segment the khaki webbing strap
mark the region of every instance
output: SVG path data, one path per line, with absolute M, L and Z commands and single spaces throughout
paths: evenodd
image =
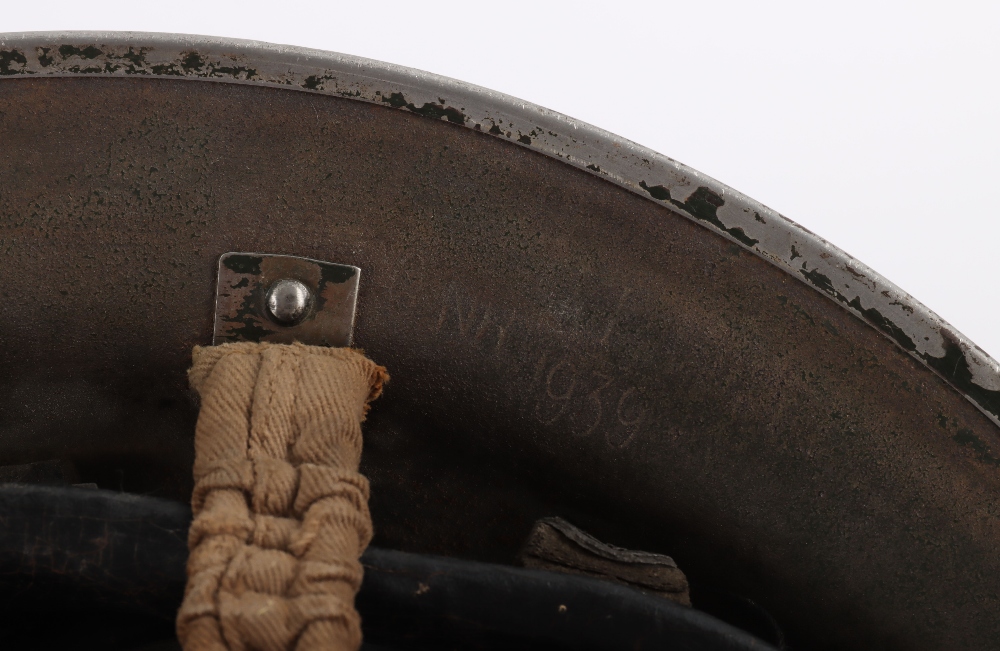
M 190 381 L 202 400 L 195 436 L 194 489 L 192 500 L 194 517 L 189 536 L 188 584 L 177 619 L 178 637 L 186 651 L 268 651 L 355 650 L 361 645 L 360 619 L 352 604 L 363 574 L 359 558 L 372 537 L 367 481 L 358 471 L 362 445 L 361 427 L 370 401 L 377 397 L 388 377 L 384 369 L 353 350 L 294 345 L 241 343 L 194 349 Z

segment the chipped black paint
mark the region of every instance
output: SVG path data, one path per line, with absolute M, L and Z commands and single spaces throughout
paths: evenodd
M 137 51 L 133 48 L 129 47 L 125 53 L 121 55 L 121 58 L 126 60 L 136 67 L 144 65 L 146 49 L 142 48 Z
M 197 73 L 202 71 L 206 65 L 205 59 L 196 53 L 194 52 L 190 52 L 180 60 L 180 65 L 183 70 L 188 73 Z
M 321 278 L 320 285 L 320 292 L 325 283 L 338 284 L 342 284 L 353 278 L 357 273 L 356 269 L 352 267 L 344 265 L 326 264 L 320 265 Z
M 58 68 L 62 71 L 77 74 L 116 74 L 139 75 L 180 76 L 215 78 L 231 78 L 235 80 L 250 80 L 258 78 L 258 71 L 252 67 L 214 62 L 204 55 L 194 51 L 183 52 L 174 61 L 154 63 L 147 60 L 150 48 L 127 47 L 124 52 L 102 49 L 94 45 L 63 44 L 56 47 L 38 47 L 35 52 L 40 67 L 48 69 Z M 13 62 L 21 64 L 20 69 L 10 68 L 9 61 L 5 71 L 4 53 L 0 51 L 0 74 L 32 74 L 26 68 L 28 61 L 21 52 L 13 51 Z M 75 64 L 77 60 L 94 62 L 86 65 Z
M 646 191 L 652 198 L 662 201 L 673 201 L 669 189 L 661 185 L 649 186 L 644 181 L 640 181 L 640 187 Z
M 15 49 L 9 50 L 0 50 L 0 75 L 7 75 L 24 74 L 24 68 L 27 63 L 27 59 L 23 53 Z M 19 69 L 14 67 L 15 63 L 19 65 Z
M 258 275 L 261 273 L 261 264 L 263 260 L 260 256 L 238 255 L 229 255 L 223 259 L 224 266 L 235 273 Z
M 661 185 L 650 186 L 641 180 L 639 186 L 655 199 L 670 203 L 697 219 L 709 223 L 721 231 L 726 233 L 749 248 L 754 247 L 759 241 L 748 236 L 742 228 L 736 227 L 726 227 L 717 216 L 717 210 L 726 203 L 721 196 L 709 188 L 704 186 L 697 188 L 685 202 L 681 202 L 672 198 L 669 189 Z
M 921 359 L 954 386 L 963 392 L 982 408 L 1000 419 L 1000 391 L 987 389 L 977 384 L 973 380 L 972 371 L 965 352 L 960 344 L 956 335 L 947 329 L 942 329 L 941 333 L 944 341 L 945 354 L 941 357 L 934 357 L 927 355 L 920 355 Z
M 902 348 L 908 352 L 912 353 L 917 349 L 913 341 L 899 326 L 879 312 L 876 308 L 865 308 L 857 296 L 851 300 L 836 290 L 830 278 L 815 269 L 807 270 L 805 262 L 799 272 L 809 283 L 848 307 L 853 311 L 860 315 L 872 325 L 895 341 Z
M 174 63 L 169 64 L 159 64 L 151 66 L 152 73 L 156 75 L 173 76 L 180 76 L 183 74 Z
M 1000 419 L 1000 391 L 987 389 L 974 382 L 970 365 L 956 335 L 945 328 L 941 330 L 945 354 L 940 357 L 918 352 L 915 342 L 901 327 L 874 307 L 864 308 L 859 296 L 849 299 L 835 288 L 830 278 L 815 269 L 807 270 L 804 262 L 799 273 L 811 284 L 849 308 L 894 341 L 903 349 L 926 364 L 985 411 Z
M 846 303 L 847 299 L 834 288 L 833 284 L 829 278 L 815 269 L 811 270 L 806 270 L 806 263 L 804 263 L 800 272 L 807 281 L 825 293 L 836 298 L 841 301 Z
M 911 306 L 901 302 L 902 301 L 892 301 L 889 305 L 897 306 L 901 309 L 912 315 L 914 312 L 914 308 Z
M 83 47 L 79 47 L 71 45 L 61 45 L 58 49 L 59 54 L 63 59 L 67 59 L 73 56 L 77 56 L 84 59 L 92 60 L 97 58 L 104 54 L 101 50 L 94 46 L 90 45 Z
M 902 348 L 908 352 L 915 352 L 916 346 L 912 339 L 894 322 L 874 308 L 864 308 L 861 303 L 860 298 L 856 296 L 846 304 L 857 313 L 861 314 L 866 320 L 891 338 Z
M 257 77 L 257 73 L 256 69 L 242 66 L 222 66 L 208 65 L 209 76 L 213 77 L 226 76 L 241 80 L 248 79 L 253 79 Z
M 39 62 L 42 67 L 47 67 L 53 64 L 54 60 L 52 56 L 50 56 L 51 48 L 46 48 L 42 47 L 37 49 L 36 53 L 38 57 Z
M 222 257 L 217 282 L 215 330 L 213 340 L 216 344 L 238 341 L 268 341 L 274 343 L 289 343 L 296 341 L 312 345 L 331 346 L 345 346 L 350 344 L 359 280 L 359 268 L 291 256 L 229 253 Z M 301 321 L 293 325 L 278 323 L 266 307 L 268 289 L 279 278 L 296 279 L 305 284 L 312 296 L 311 307 Z
M 261 305 L 262 297 L 259 292 L 251 292 L 246 295 L 242 303 L 232 318 L 226 319 L 227 323 L 240 325 L 237 327 L 227 327 L 227 335 L 237 340 L 250 341 L 260 341 L 268 335 L 272 334 L 273 330 L 269 328 L 263 327 L 261 319 L 258 315 L 262 312 Z M 226 266 L 232 269 L 227 260 Z M 240 273 L 253 273 L 251 272 L 236 272 Z M 230 256 L 235 257 L 245 257 L 243 256 Z
M 413 103 L 408 102 L 402 93 L 395 92 L 387 96 L 382 96 L 382 101 L 388 104 L 394 108 L 405 109 L 422 116 L 440 120 L 445 119 L 451 123 L 460 125 L 464 124 L 467 118 L 461 111 L 452 107 L 446 106 L 443 100 L 438 104 L 428 102 L 417 108 Z

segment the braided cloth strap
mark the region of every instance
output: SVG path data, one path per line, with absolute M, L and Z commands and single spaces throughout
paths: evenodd
M 373 534 L 368 506 L 369 483 L 358 471 L 362 445 L 361 425 L 370 401 L 378 397 L 388 376 L 385 370 L 354 350 L 295 345 L 238 343 L 194 349 L 189 380 L 202 399 L 195 437 L 193 520 L 189 535 L 188 580 L 184 600 L 177 617 L 177 633 L 185 651 L 268 651 L 357 650 L 361 641 L 360 618 L 352 605 L 363 576 L 359 558 Z

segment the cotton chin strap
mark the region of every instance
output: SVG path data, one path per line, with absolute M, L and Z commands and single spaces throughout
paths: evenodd
M 377 398 L 388 378 L 386 370 L 354 350 L 316 347 L 297 344 L 240 343 L 194 349 L 189 381 L 202 400 L 195 436 L 193 520 L 189 535 L 188 580 L 184 600 L 177 617 L 177 633 L 185 651 L 355 651 L 361 643 L 360 618 L 352 605 L 363 576 L 359 558 L 372 536 L 368 482 L 358 471 L 362 445 L 361 425 L 371 400 Z

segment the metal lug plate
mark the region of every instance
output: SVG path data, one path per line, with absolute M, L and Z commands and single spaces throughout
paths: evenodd
M 219 262 L 213 344 L 247 341 L 258 342 L 291 343 L 296 341 L 311 345 L 342 347 L 351 344 L 361 268 L 292 256 L 232 252 L 222 255 Z M 303 302 L 296 314 L 302 313 L 290 323 L 281 320 L 281 298 Z M 308 290 L 307 300 L 303 301 L 301 293 L 281 296 L 280 291 L 287 286 Z

